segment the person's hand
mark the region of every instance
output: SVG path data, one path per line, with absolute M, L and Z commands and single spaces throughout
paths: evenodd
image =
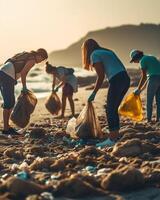
M 57 92 L 58 92 L 59 88 L 57 87 L 52 91 Z
M 28 87 L 23 87 L 21 91 L 21 92 L 25 94 L 29 92 L 30 91 L 26 88 Z
M 96 94 L 94 91 L 89 97 L 88 100 L 88 102 L 90 102 L 94 101 Z
M 141 91 L 141 89 L 140 91 L 137 87 L 137 89 L 135 89 L 133 93 L 135 94 L 133 95 L 138 95 L 136 96 L 140 95 Z

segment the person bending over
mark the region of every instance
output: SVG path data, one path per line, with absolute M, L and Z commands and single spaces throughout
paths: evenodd
M 46 72 L 53 75 L 53 82 L 52 87 L 53 91 L 57 92 L 61 86 L 62 88 L 62 110 L 60 118 L 64 118 L 65 111 L 66 105 L 66 103 L 67 97 L 69 102 L 72 114 L 72 116 L 75 116 L 75 107 L 73 99 L 73 93 L 78 91 L 78 87 L 76 75 L 75 77 L 74 73 L 74 69 L 72 68 L 67 68 L 62 66 L 58 66 L 58 67 L 53 66 L 47 62 L 46 65 Z M 56 77 L 60 82 L 56 88 L 55 87 Z
M 108 79 L 109 83 L 109 87 L 108 91 L 106 109 L 106 113 L 109 129 L 108 139 L 104 141 L 102 145 L 111 146 L 113 146 L 117 140 L 120 136 L 119 134 L 120 124 L 119 119 L 118 108 L 122 100 L 129 88 L 130 84 L 130 79 L 123 64 L 117 56 L 114 51 L 105 48 L 100 46 L 96 41 L 92 39 L 88 39 L 83 43 L 82 48 L 82 60 L 84 69 L 89 70 L 95 69 L 95 70 L 97 74 L 97 80 L 94 89 L 92 93 L 88 98 L 88 102 L 90 102 L 94 100 L 96 95 L 102 84 L 105 76 Z
M 157 108 L 156 122 L 160 121 L 160 61 L 154 56 L 150 55 L 146 55 L 142 52 L 144 51 L 137 50 L 133 50 L 130 52 L 130 56 L 131 58 L 130 63 L 140 63 L 141 73 L 141 78 L 137 88 L 134 93 L 137 95 L 139 95 L 145 87 L 145 86 L 148 82 L 147 89 L 147 119 L 149 123 L 150 121 L 151 123 L 152 119 L 153 101 L 155 96 Z
M 2 131 L 3 134 L 18 134 L 15 129 L 10 126 L 9 123 L 10 116 L 15 103 L 15 94 L 14 87 L 17 82 L 18 79 L 21 78 L 22 85 L 23 87 L 22 92 L 27 92 L 26 79 L 26 77 L 28 73 L 34 65 L 43 61 L 47 59 L 48 57 L 47 51 L 41 48 L 36 51 L 26 52 L 19 53 L 14 56 L 10 58 L 1 66 L 0 73 L 0 89 L 2 94 L 3 102 L 4 100 L 3 107 L 3 121 L 4 127 Z

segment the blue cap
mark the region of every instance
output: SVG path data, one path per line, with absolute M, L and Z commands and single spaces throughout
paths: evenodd
M 131 57 L 130 63 L 134 62 L 132 61 L 139 59 L 142 55 L 143 57 L 143 52 L 139 50 L 133 49 L 132 51 L 131 49 L 130 55 L 130 59 Z

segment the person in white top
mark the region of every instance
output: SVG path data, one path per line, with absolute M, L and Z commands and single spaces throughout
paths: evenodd
M 66 103 L 67 97 L 69 102 L 72 114 L 72 116 L 75 116 L 75 107 L 73 99 L 73 93 L 75 93 L 78 91 L 78 87 L 77 78 L 74 74 L 74 69 L 72 68 L 67 68 L 62 66 L 58 66 L 58 67 L 53 66 L 47 62 L 46 65 L 46 72 L 53 75 L 53 81 L 52 88 L 54 92 L 57 92 L 60 87 L 63 86 L 62 89 L 62 112 L 60 118 L 64 118 L 65 111 L 66 105 Z M 56 77 L 60 81 L 59 85 L 55 88 Z
M 17 82 L 18 79 L 21 78 L 22 85 L 23 87 L 22 92 L 26 93 L 28 90 L 27 91 L 26 81 L 26 77 L 31 68 L 36 64 L 41 62 L 47 59 L 48 55 L 45 49 L 40 48 L 37 51 L 25 52 L 20 53 L 10 58 L 1 66 L 0 73 L 0 88 L 4 103 L 3 104 L 3 115 L 4 129 L 2 130 L 2 134 L 18 134 L 14 128 L 10 127 L 9 123 L 10 115 L 14 106 L 15 102 L 14 87 Z

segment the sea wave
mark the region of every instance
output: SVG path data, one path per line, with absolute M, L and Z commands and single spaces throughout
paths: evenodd
M 39 69 L 35 68 L 37 69 L 32 69 L 29 73 L 27 77 L 27 85 L 28 89 L 32 90 L 38 98 L 42 98 L 43 97 L 48 96 L 51 91 L 52 87 L 52 76 L 47 74 L 44 70 L 45 69 L 37 68 Z M 75 72 L 75 75 L 78 77 L 82 77 L 84 78 L 89 76 L 93 76 L 96 74 L 93 72 L 89 72 L 81 68 L 74 68 Z M 22 87 L 21 80 L 19 80 L 17 85 L 15 87 L 15 93 L 16 97 L 20 94 Z M 2 100 L 2 96 L 0 94 L 0 100 Z

